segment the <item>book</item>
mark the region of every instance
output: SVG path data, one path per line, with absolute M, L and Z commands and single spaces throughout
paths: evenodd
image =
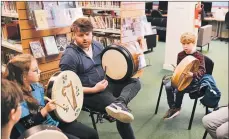
M 57 47 L 59 51 L 59 52 L 63 52 L 66 48 L 68 44 L 68 42 L 66 34 L 62 34 L 60 35 L 56 35 L 56 41 Z
M 54 20 L 53 22 L 54 18 L 51 10 L 54 8 L 58 7 L 57 2 L 58 1 L 44 1 L 42 2 L 43 4 L 43 9 L 46 10 L 47 14 L 47 18 L 48 26 L 50 27 L 54 27 L 55 25 L 54 24 Z
M 73 1 L 58 1 L 58 6 L 64 8 L 76 8 L 75 2 Z
M 51 11 L 53 16 L 53 19 L 55 27 L 63 27 L 70 26 L 71 24 L 71 16 L 69 10 L 68 10 L 64 8 L 58 7 L 57 8 L 53 8 Z
M 34 57 L 36 58 L 40 58 L 45 57 L 45 55 L 41 45 L 40 41 L 32 41 L 34 42 L 29 42 L 30 46 L 32 52 Z
M 26 12 L 27 10 L 28 19 L 30 20 L 34 20 L 33 11 L 34 10 L 42 10 L 42 2 L 40 1 L 28 1 L 30 2 L 26 2 L 26 10 L 27 8 Z
M 8 39 L 7 41 L 12 44 L 21 44 L 21 40 L 19 39 L 14 39 L 16 40 L 12 39 Z
M 43 42 L 44 40 L 45 47 L 47 54 L 48 55 L 52 55 L 59 54 L 59 50 L 58 50 L 54 36 L 46 36 L 48 37 L 43 37 Z
M 51 19 L 54 18 L 52 16 L 51 9 L 58 7 L 57 6 L 57 2 L 55 1 L 44 1 L 42 2 L 43 4 L 43 9 L 47 11 L 47 17 Z
M 45 29 L 49 27 L 47 17 L 47 11 L 45 10 L 34 10 L 33 12 L 35 19 L 36 27 L 41 29 Z
M 84 16 L 83 13 L 82 8 L 69 8 L 67 9 L 66 9 L 69 13 L 71 21 L 71 23 L 69 24 L 71 24 L 76 20 L 79 18 L 83 17 Z

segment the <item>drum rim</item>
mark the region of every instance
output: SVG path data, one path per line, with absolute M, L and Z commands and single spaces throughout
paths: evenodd
M 53 78 L 51 77 L 57 77 L 61 72 L 62 71 L 57 71 L 57 72 L 53 74 L 50 78 L 48 82 L 47 91 L 46 89 L 46 94 L 48 98 L 52 98 L 52 89 L 54 84 L 54 80 L 50 80 Z M 56 121 L 60 121 L 59 120 L 55 114 L 55 113 L 56 112 L 52 111 L 48 113 L 50 114 L 48 115 L 52 116 L 50 117 Z
M 34 126 L 25 131 L 18 139 L 22 139 L 27 138 L 36 133 L 39 131 L 46 130 L 46 129 L 60 131 L 62 133 L 63 133 L 58 127 L 49 125 L 36 125 L 38 126 Z
M 107 75 L 108 79 L 109 79 L 115 82 L 122 81 L 126 80 L 129 76 L 133 75 L 134 70 L 134 66 L 133 59 L 131 56 L 131 53 L 125 48 L 121 46 L 117 45 L 111 45 L 112 46 L 107 46 L 102 52 L 101 55 L 101 59 L 102 59 L 105 52 L 111 49 L 114 49 L 118 51 L 123 54 L 127 62 L 128 69 L 131 69 L 131 71 L 127 71 L 126 75 L 121 79 L 116 80 L 111 78 Z M 126 59 L 128 58 L 132 59 L 130 60 Z M 115 47 L 111 47 L 113 46 L 114 46 Z
M 47 96 L 50 98 L 52 98 L 52 94 L 54 83 L 55 85 L 55 80 L 52 78 L 57 78 L 58 76 L 64 72 L 70 72 L 76 75 L 76 76 L 80 82 L 81 85 L 80 85 L 83 90 L 83 87 L 79 77 L 78 76 L 75 72 L 68 70 L 66 71 L 59 71 L 53 74 L 50 79 L 48 83 L 49 90 L 49 92 L 47 88 Z M 68 123 L 70 123 L 66 121 L 59 117 L 59 115 L 55 110 L 50 112 L 49 111 L 50 116 L 55 120 L 59 122 L 60 121 Z M 82 94 L 82 103 L 84 99 L 83 91 Z M 81 111 L 83 106 L 83 103 L 82 105 L 79 111 Z M 79 116 L 78 114 L 77 118 Z
M 182 85 L 176 83 L 175 81 L 178 80 L 178 76 L 179 78 L 182 74 L 183 73 L 178 73 L 177 72 L 176 69 L 175 70 L 171 78 L 171 82 L 172 86 L 178 89 L 178 91 L 182 91 L 190 84 L 193 79 L 193 77 L 191 80 L 189 84 L 185 85 L 182 84 Z M 192 64 L 194 65 L 192 66 L 196 65 L 199 65 L 200 64 L 198 59 L 191 55 L 189 55 L 187 56 L 183 59 L 183 61 L 186 57 L 186 59 L 190 59 L 189 63 L 190 62 L 196 62 Z M 183 67 L 183 71 L 185 68 L 186 67 Z M 177 74 L 175 76 L 175 73 L 177 73 Z

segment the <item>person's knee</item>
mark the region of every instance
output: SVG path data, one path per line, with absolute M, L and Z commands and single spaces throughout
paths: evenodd
M 171 85 L 165 85 L 165 89 L 167 93 L 173 93 L 173 89 Z
M 89 135 L 88 133 L 88 138 L 86 139 L 99 139 L 98 132 L 96 130 L 92 130 L 92 132 L 91 130 Z
M 141 83 L 139 79 L 133 78 L 130 80 L 130 83 L 133 89 L 136 89 L 134 90 L 139 91 L 141 88 Z
M 138 92 L 141 88 L 141 84 L 140 80 L 136 80 L 135 86 L 138 90 Z
M 227 129 L 223 129 L 223 127 L 219 127 L 216 129 L 216 133 L 217 139 L 224 139 L 228 138 L 228 130 Z
M 210 123 L 211 121 L 209 117 L 209 115 L 205 115 L 202 119 L 203 127 L 204 125 L 205 129 L 209 128 Z

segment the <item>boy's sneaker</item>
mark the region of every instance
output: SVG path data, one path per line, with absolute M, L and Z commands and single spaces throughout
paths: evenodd
M 177 114 L 178 116 L 180 112 L 180 108 L 173 108 L 168 110 L 163 118 L 165 119 L 163 120 L 168 120 L 173 118 L 177 116 Z
M 115 102 L 106 107 L 106 111 L 108 114 L 109 115 L 118 120 L 124 123 L 129 123 L 133 121 L 134 120 L 134 116 L 130 113 L 130 111 L 124 103 L 119 102 Z

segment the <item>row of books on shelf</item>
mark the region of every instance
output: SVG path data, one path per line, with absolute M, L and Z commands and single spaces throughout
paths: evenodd
M 119 1 L 80 1 L 78 2 L 74 2 L 77 4 L 75 5 L 81 7 L 85 7 L 94 8 L 92 7 L 98 8 L 98 7 L 102 8 L 106 7 L 107 8 L 120 8 L 121 4 L 121 2 Z
M 57 27 L 65 27 L 69 26 L 78 18 L 83 17 L 82 9 L 80 8 L 71 8 L 65 9 L 57 7 L 58 8 L 53 8 L 51 11 L 51 16 L 50 18 L 47 10 L 35 10 L 33 11 L 35 24 L 38 30 L 39 29 L 45 29 Z
M 90 16 L 89 18 L 94 28 L 99 29 L 120 29 L 121 27 L 121 18 L 119 18 L 111 16 L 93 16 L 95 17 Z
M 28 4 L 26 4 L 28 19 L 34 21 L 34 23 L 37 29 L 45 29 L 59 27 L 64 27 L 69 26 L 78 18 L 83 16 L 82 8 L 76 8 L 75 3 L 76 2 L 68 2 L 60 1 L 62 2 L 52 1 L 33 1 L 29 2 L 25 2 Z
M 16 6 L 16 2 L 14 1 L 3 1 L 1 2 L 2 8 L 2 13 L 17 13 Z
M 59 54 L 59 53 L 64 51 L 66 49 L 67 45 L 69 45 L 71 41 L 71 35 L 69 34 L 60 34 L 62 35 L 51 36 L 43 37 L 44 48 L 45 48 L 47 56 Z M 102 36 L 98 36 L 94 35 L 93 38 L 93 40 L 97 40 L 98 41 L 104 45 L 104 47 L 111 45 L 111 44 L 120 42 L 120 36 L 116 35 Z M 30 42 L 30 46 L 33 56 L 36 58 L 40 58 L 45 57 L 45 54 L 42 46 L 40 41 L 32 41 Z
M 56 55 L 65 50 L 68 44 L 70 44 L 71 40 L 71 35 L 69 34 L 60 34 L 62 35 L 51 36 L 43 37 L 43 39 L 44 47 L 48 56 L 52 55 Z M 30 47 L 34 57 L 36 58 L 40 58 L 45 57 L 45 54 L 42 46 L 40 41 L 34 41 L 30 42 Z
M 71 1 L 30 1 L 26 2 L 26 7 L 29 20 L 32 20 L 33 16 L 33 10 L 47 10 L 48 12 L 48 17 L 51 17 L 51 9 L 54 8 L 58 7 L 63 8 L 76 8 L 75 2 Z
M 113 34 L 108 36 L 106 35 L 107 36 L 103 35 L 93 35 L 93 40 L 95 40 L 101 43 L 101 45 L 102 43 L 104 47 L 106 47 L 114 43 L 120 43 L 120 35 L 117 35 Z

